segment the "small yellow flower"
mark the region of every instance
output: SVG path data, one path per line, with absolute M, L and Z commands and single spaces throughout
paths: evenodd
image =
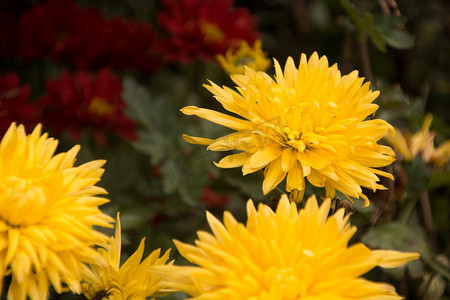
M 226 109 L 241 118 L 194 106 L 185 107 L 181 111 L 188 115 L 195 115 L 237 131 L 215 140 L 184 135 L 185 140 L 191 143 L 208 145 L 208 150 L 219 151 L 237 150 L 242 152 L 224 157 L 216 165 L 223 168 L 241 167 L 244 175 L 264 169 L 263 193 L 267 194 L 286 178 L 286 189 L 289 193 L 294 190 L 304 191 L 306 177 L 311 184 L 318 187 L 325 187 L 327 197 L 334 198 L 336 189 L 348 196 L 365 199 L 365 205 L 369 205 L 369 199 L 363 194 L 361 186 L 374 190 L 386 188 L 378 183 L 380 175 L 393 179 L 392 175 L 373 168 L 387 166 L 394 161 L 394 153 L 391 147 L 376 144 L 392 126 L 380 119 L 366 120 L 379 107 L 371 102 L 379 95 L 378 91 L 373 92 L 369 88 L 370 83 L 363 84 L 364 79 L 358 77 L 357 70 L 342 77 L 336 65 L 329 67 L 326 56 L 320 57 L 315 53 L 308 59 L 302 53 L 299 69 L 296 68 L 292 58 L 288 58 L 284 71 L 275 59 L 275 80 L 265 73 L 246 68 L 244 75 L 230 75 L 237 86 L 237 92 L 227 87 L 222 88 L 213 83 L 206 87 L 222 105 Z
M 332 216 L 328 217 L 331 201 L 327 198 L 319 208 L 315 197 L 309 198 L 304 209 L 298 210 L 295 203 L 291 202 L 283 194 L 275 212 L 265 204 L 259 204 L 257 211 L 250 199 L 247 204 L 248 221 L 245 225 L 236 221 L 228 211 L 224 213 L 224 225 L 208 212 L 207 218 L 213 234 L 202 231 L 198 231 L 198 239 L 195 246 L 175 241 L 177 248 L 184 257 L 197 266 L 164 266 L 151 268 L 151 272 L 164 277 L 163 284 L 170 288 L 183 291 L 197 299 L 211 299 L 308 300 L 331 299 L 337 300 L 362 299 L 402 299 L 391 285 L 369 281 L 359 277 L 377 266 L 385 268 L 395 268 L 419 257 L 418 253 L 405 253 L 392 250 L 371 250 L 361 243 L 348 246 L 349 241 L 356 231 L 355 227 L 348 224 L 348 216 L 344 215 L 344 209 L 339 210 Z
M 76 293 L 81 293 L 80 281 L 84 273 L 89 271 L 86 263 L 99 264 L 104 262 L 94 249 L 95 245 L 103 244 L 108 237 L 93 229 L 93 226 L 111 227 L 112 218 L 102 213 L 97 207 L 109 201 L 95 195 L 107 193 L 104 189 L 95 186 L 103 172 L 102 165 L 106 162 L 100 160 L 89 162 L 74 168 L 75 157 L 81 147 L 76 146 L 67 152 L 53 156 L 59 141 L 47 137 L 47 132 L 41 136 L 41 128 L 39 124 L 30 135 L 26 135 L 24 127 L 12 124 L 0 143 L 0 278 L 3 282 L 5 276 L 12 276 L 7 299 L 24 300 L 29 296 L 32 300 L 46 299 L 50 283 L 59 294 L 65 290 L 63 284 L 67 285 L 70 290 Z
M 99 248 L 98 251 L 107 262 L 106 266 L 91 265 L 93 273 L 84 279 L 83 286 L 84 295 L 89 299 L 94 300 L 106 298 L 112 300 L 144 300 L 151 296 L 157 296 L 167 294 L 159 287 L 160 278 L 152 274 L 148 271 L 151 266 L 160 265 L 164 265 L 168 259 L 170 250 L 166 251 L 164 255 L 160 257 L 160 249 L 154 251 L 146 258 L 141 262 L 144 250 L 145 238 L 143 238 L 136 252 L 120 267 L 121 245 L 121 229 L 119 215 L 117 213 L 116 224 L 115 237 L 111 237 L 105 248 Z
M 256 71 L 265 71 L 270 65 L 270 61 L 267 57 L 266 53 L 262 51 L 261 47 L 262 43 L 261 40 L 256 40 L 252 49 L 246 41 L 241 41 L 240 47 L 236 50 L 230 49 L 226 52 L 225 56 L 221 55 L 217 55 L 217 59 L 221 66 L 227 73 L 232 74 L 245 74 L 245 66 L 246 66 Z
M 433 118 L 433 114 L 427 114 L 422 125 L 421 130 L 413 134 L 407 131 L 403 132 L 399 129 L 395 128 L 393 133 L 388 133 L 385 137 L 389 144 L 393 146 L 397 153 L 401 155 L 405 161 L 411 161 L 420 154 L 422 158 L 425 162 L 433 162 L 437 167 L 442 167 L 447 164 L 450 158 L 450 140 L 447 140 L 436 148 L 434 146 L 435 133 L 429 131 Z

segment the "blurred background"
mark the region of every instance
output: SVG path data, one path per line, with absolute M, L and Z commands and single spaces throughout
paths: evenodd
M 450 2 L 442 0 L 354 0 L 165 0 L 72 0 L 37 1 L 27 0 L 0 0 L 0 134 L 4 135 L 11 122 L 23 123 L 29 131 L 40 122 L 51 136 L 60 140 L 58 151 L 66 151 L 76 144 L 82 145 L 78 163 L 96 159 L 106 159 L 105 173 L 100 184 L 107 189 L 111 202 L 102 209 L 111 216 L 121 212 L 124 257 L 135 251 L 141 238 L 146 237 L 146 251 L 173 248 L 174 238 L 191 243 L 197 230 L 206 229 L 205 208 L 221 218 L 223 210 L 230 210 L 239 221 L 245 221 L 245 202 L 249 198 L 271 204 L 280 196 L 275 191 L 264 197 L 261 189 L 262 175 L 250 174 L 243 177 L 240 169 L 218 169 L 212 163 L 221 159 L 221 154 L 205 151 L 204 147 L 188 144 L 181 138 L 182 134 L 214 138 L 224 135 L 226 129 L 209 122 L 183 115 L 179 110 L 184 106 L 191 105 L 223 111 L 220 105 L 202 85 L 210 80 L 219 85 L 235 86 L 217 60 L 217 55 L 237 50 L 242 40 L 251 45 L 259 39 L 269 59 L 275 58 L 283 65 L 289 55 L 298 63 L 301 53 L 327 55 L 330 65 L 337 63 L 342 75 L 357 69 L 381 94 L 375 102 L 380 107 L 375 116 L 384 119 L 400 130 L 407 141 L 420 133 L 428 135 L 427 144 L 411 157 L 397 148 L 397 161 L 385 169 L 396 177 L 395 182 L 385 182 L 390 190 L 369 194 L 371 206 L 363 209 L 359 200 L 350 206 L 357 212 L 349 220 L 359 228 L 353 242 L 363 241 L 372 248 L 386 248 L 420 252 L 422 258 L 397 271 L 376 269 L 366 276 L 371 280 L 389 282 L 407 299 L 450 299 L 450 174 L 448 164 L 450 148 L 446 143 L 450 132 Z M 308 186 L 305 195 L 322 194 L 322 190 Z M 65 293 L 52 298 L 84 298 Z M 179 293 L 165 297 L 169 299 L 183 299 L 185 295 Z M 172 256 L 180 264 L 185 263 L 173 249 Z M 266 73 L 273 74 L 272 64 Z

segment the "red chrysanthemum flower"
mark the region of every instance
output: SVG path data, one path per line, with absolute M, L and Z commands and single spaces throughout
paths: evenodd
M 106 20 L 89 35 L 82 32 L 76 33 L 77 39 L 72 48 L 67 50 L 67 60 L 71 62 L 79 69 L 97 69 L 106 66 L 123 69 L 137 69 L 149 73 L 156 71 L 161 65 L 159 56 L 157 52 L 158 44 L 156 40 L 154 30 L 147 24 L 138 22 L 134 20 L 126 20 L 120 17 L 110 20 Z
M 135 124 L 123 114 L 126 105 L 121 96 L 122 90 L 122 85 L 120 79 L 113 75 L 109 69 L 102 69 L 96 76 L 82 71 L 72 74 L 64 70 L 60 80 L 47 80 L 47 93 L 38 100 L 39 104 L 43 107 L 44 123 L 54 127 L 56 135 L 67 128 L 72 138 L 77 139 L 85 129 L 90 128 L 93 134 L 100 142 L 105 143 L 106 141 L 104 134 L 110 132 L 126 139 L 132 140 L 136 139 L 135 128 Z
M 64 61 L 72 64 L 78 69 L 98 70 L 103 67 L 129 68 L 141 70 L 147 72 L 154 72 L 160 65 L 156 49 L 160 49 L 154 35 L 154 31 L 147 23 L 140 23 L 134 20 L 125 20 L 120 17 L 108 21 L 102 17 L 98 10 L 91 8 L 84 8 L 69 0 L 54 0 L 40 5 L 36 5 L 22 16 L 20 20 L 19 56 L 26 58 L 43 58 L 48 56 L 57 61 Z
M 22 124 L 28 128 L 33 128 L 39 123 L 39 113 L 35 105 L 32 103 L 26 102 L 30 92 L 30 87 L 27 85 L 19 86 L 19 79 L 16 73 L 10 73 L 0 77 L 0 136 L 6 133 L 12 122 L 16 122 L 18 124 Z
M 232 8 L 232 0 L 162 0 L 163 11 L 158 14 L 158 21 L 160 25 L 169 35 L 164 44 L 164 53 L 168 60 L 178 60 L 182 62 L 188 62 L 196 58 L 203 60 L 207 60 L 213 58 L 218 54 L 224 54 L 229 48 L 238 48 L 242 39 L 251 45 L 259 37 L 259 33 L 256 29 L 256 18 L 250 15 L 249 11 L 244 8 Z
M 25 58 L 41 58 L 49 56 L 55 59 L 63 59 L 68 49 L 73 48 L 73 44 L 77 42 L 78 37 L 86 38 L 86 35 L 91 35 L 100 26 L 101 18 L 97 10 L 91 9 L 83 9 L 78 5 L 72 1 L 66 0 L 57 0 L 55 1 L 48 1 L 39 5 L 35 5 L 28 11 L 22 15 L 20 20 L 19 55 Z M 83 55 L 80 51 L 78 54 Z

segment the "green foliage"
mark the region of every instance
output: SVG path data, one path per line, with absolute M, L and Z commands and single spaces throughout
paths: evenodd
M 385 40 L 388 45 L 394 48 L 403 50 L 412 48 L 414 45 L 414 37 L 404 29 L 404 25 L 407 19 L 403 16 L 380 15 L 374 17 L 374 24 L 380 29 L 383 36 Z
M 371 40 L 378 49 L 383 52 L 386 52 L 386 39 L 383 34 L 380 28 L 376 26 L 373 14 L 369 12 L 360 13 L 356 6 L 352 4 L 349 0 L 340 0 L 340 2 L 343 7 L 350 16 L 361 38 L 367 35 L 371 38 Z

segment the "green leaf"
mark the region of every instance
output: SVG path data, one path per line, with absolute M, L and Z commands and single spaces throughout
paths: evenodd
M 180 130 L 182 126 L 176 120 L 176 115 L 178 112 L 173 106 L 169 100 L 164 97 L 152 97 L 146 88 L 138 84 L 135 80 L 127 76 L 124 80 L 124 91 L 123 96 L 128 106 L 127 113 L 133 120 L 139 124 L 138 134 L 139 140 L 133 144 L 134 148 L 138 151 L 149 155 L 153 165 L 159 164 L 167 157 L 176 152 L 177 143 L 173 141 L 178 141 L 181 135 Z
M 212 161 L 215 154 L 207 152 L 200 148 L 198 152 L 192 152 L 185 155 L 186 156 L 180 155 L 175 157 L 171 157 L 165 160 L 161 168 L 161 172 L 163 175 L 163 186 L 165 194 L 178 194 L 183 202 L 191 206 L 197 206 L 202 193 L 202 187 L 209 184 L 210 181 L 209 174 L 214 174 L 218 169 L 213 165 Z
M 123 86 L 124 90 L 122 95 L 127 105 L 126 114 L 136 122 L 146 127 L 152 127 L 151 119 L 148 117 L 152 115 L 151 95 L 145 87 L 139 85 L 136 80 L 131 77 L 125 77 L 123 80 Z
M 403 30 L 405 18 L 401 16 L 385 15 L 380 16 L 375 16 L 375 22 L 376 26 L 380 29 L 388 45 L 394 48 L 399 49 L 409 49 L 413 47 L 415 38 L 404 29 Z
M 413 161 L 403 163 L 403 166 L 408 179 L 406 187 L 408 194 L 414 197 L 418 194 L 426 190 L 428 184 L 431 176 L 431 171 L 427 167 L 424 161 L 420 157 L 416 157 Z
M 374 17 L 371 13 L 367 12 L 361 14 L 357 7 L 352 4 L 349 0 L 339 0 L 342 6 L 350 16 L 359 32 L 361 37 L 368 35 L 373 43 L 380 51 L 385 52 L 386 50 L 386 41 L 379 27 L 375 26 Z
M 410 224 L 402 224 L 397 222 L 393 222 L 388 224 L 379 225 L 371 228 L 368 233 L 364 237 L 362 241 L 371 247 L 385 249 L 390 249 L 402 251 L 417 251 L 421 253 L 430 253 L 428 245 L 426 241 L 424 232 L 417 226 Z
M 412 48 L 414 45 L 414 37 L 404 30 L 396 29 L 397 28 L 392 28 L 392 29 L 382 32 L 385 37 L 386 41 L 388 45 L 394 48 L 403 50 Z

